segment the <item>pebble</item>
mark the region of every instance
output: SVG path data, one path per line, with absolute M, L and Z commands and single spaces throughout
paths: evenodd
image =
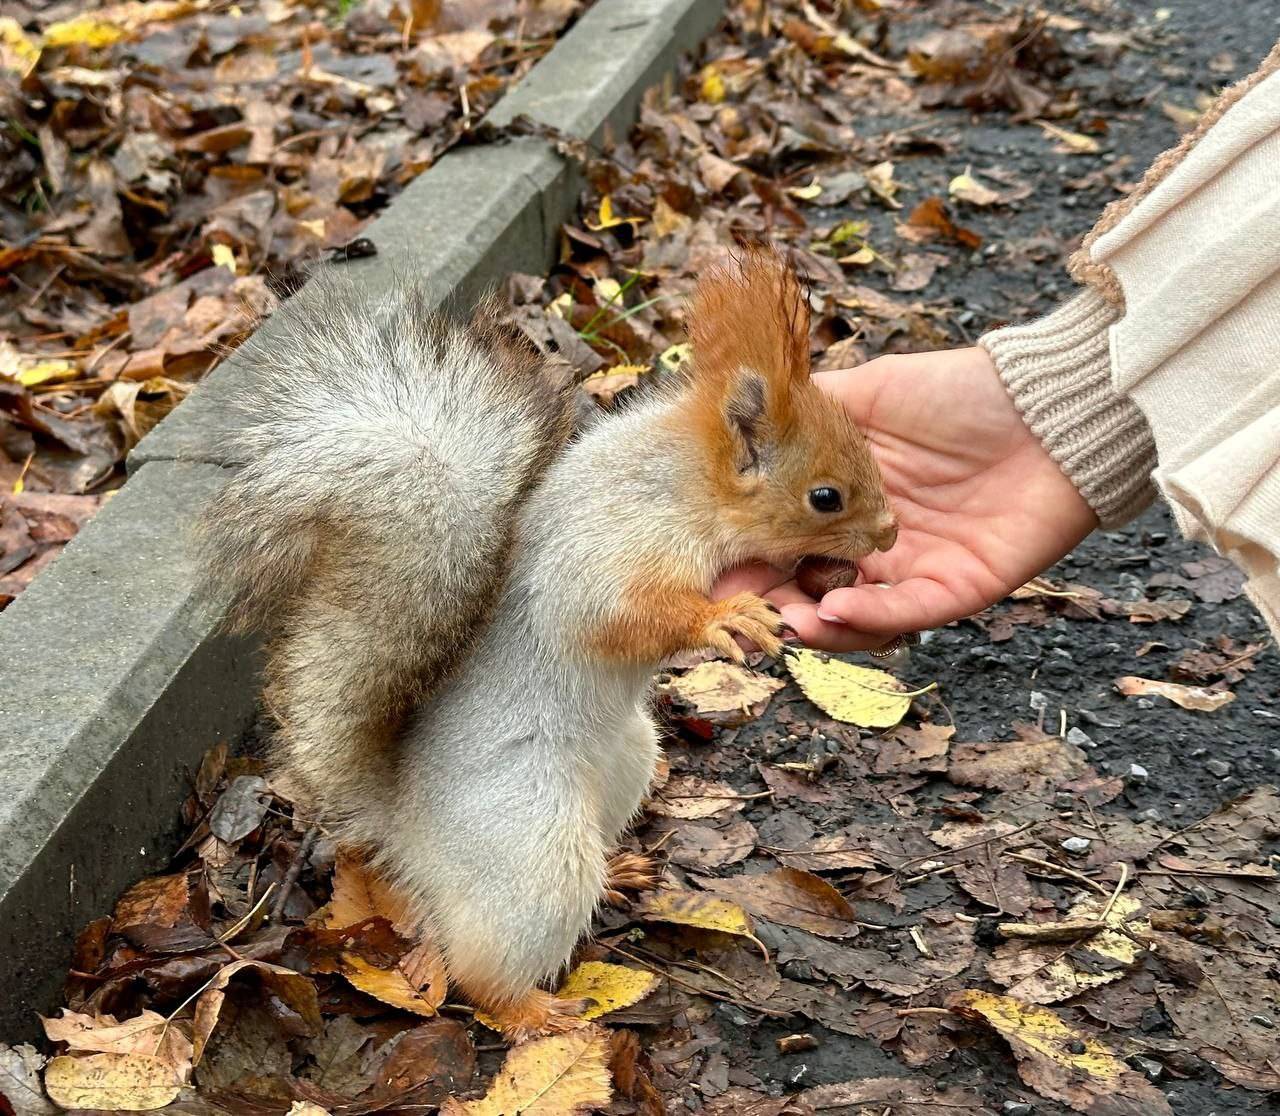
M 1078 727 L 1072 727 L 1068 732 L 1066 736 L 1067 742 L 1078 747 L 1085 748 L 1093 748 L 1097 747 L 1097 743 L 1086 733 Z
M 1159 823 L 1162 819 L 1160 811 L 1156 808 L 1150 808 L 1141 812 L 1137 816 L 1140 821 L 1146 821 L 1154 823 Z
M 1088 852 L 1092 844 L 1092 840 L 1076 836 L 1068 838 L 1062 841 L 1060 846 L 1065 851 L 1073 855 L 1082 855 Z
M 1206 761 L 1204 765 L 1205 769 L 1211 774 L 1219 778 L 1225 777 L 1231 773 L 1232 769 L 1232 765 L 1228 762 L 1216 759 Z
M 1163 1072 L 1163 1068 L 1158 1062 L 1139 1056 L 1135 1056 L 1130 1059 L 1130 1064 L 1144 1075 L 1150 1081 L 1154 1083 L 1159 1080 Z
M 1002 1112 L 1007 1116 L 1033 1116 L 1034 1108 L 1030 1103 L 1007 1101 L 1002 1106 Z
M 1135 763 L 1131 763 L 1126 774 L 1127 781 L 1138 784 L 1144 784 L 1148 781 L 1149 774 L 1146 768 L 1141 765 Z
M 1067 1044 L 1067 1048 L 1070 1053 L 1074 1055 L 1080 1055 L 1085 1053 L 1087 1049 L 1085 1042 L 1079 1039 L 1073 1039 Z
M 1249 1021 L 1267 1029 L 1275 1029 L 1275 1024 L 1272 1019 L 1267 1016 L 1260 1014 L 1256 1014 L 1251 1016 Z
M 1204 908 L 1208 906 L 1212 898 L 1207 889 L 1200 885 L 1194 885 L 1189 887 L 1182 897 L 1183 903 L 1188 907 Z

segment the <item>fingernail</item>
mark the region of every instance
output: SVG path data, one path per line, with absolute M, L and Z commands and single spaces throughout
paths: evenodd
M 824 622 L 839 625 L 845 625 L 845 621 L 840 617 L 832 614 L 819 607 L 817 611 L 818 618 Z

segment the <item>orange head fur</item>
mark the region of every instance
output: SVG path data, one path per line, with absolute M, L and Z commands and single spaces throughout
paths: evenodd
M 820 390 L 810 379 L 808 301 L 792 267 L 776 252 L 754 248 L 705 274 L 695 289 L 691 314 L 693 379 L 690 415 L 709 454 L 710 476 L 720 513 L 749 554 L 786 568 L 805 556 L 818 555 L 851 561 L 894 544 L 897 525 L 887 503 L 879 470 L 860 431 L 841 405 Z

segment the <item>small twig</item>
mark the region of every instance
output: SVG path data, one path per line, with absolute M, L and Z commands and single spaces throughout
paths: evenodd
M 312 825 L 306 831 L 290 865 L 282 881 L 280 889 L 276 896 L 269 915 L 270 921 L 277 924 L 281 921 L 286 903 L 299 877 L 305 862 L 318 835 L 318 827 Z
M 1120 862 L 1120 878 L 1098 920 L 1105 928 L 1111 911 L 1128 881 L 1129 870 L 1127 862 Z
M 1028 863 L 1050 871 L 1056 874 L 1074 879 L 1093 889 L 1103 895 L 1109 895 L 1108 891 L 1099 884 L 1081 873 L 1070 868 L 1039 859 L 1023 853 L 1005 851 L 1003 855 L 1007 857 Z
M 908 1008 L 897 1009 L 894 1014 L 900 1018 L 912 1016 L 929 1015 L 937 1015 L 948 1016 L 953 1014 L 950 1009 L 937 1007 L 912 1007 Z

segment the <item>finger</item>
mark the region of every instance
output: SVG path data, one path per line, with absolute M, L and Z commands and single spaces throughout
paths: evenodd
M 967 615 L 969 611 L 960 606 L 953 592 L 940 582 L 929 578 L 917 577 L 886 587 L 870 584 L 835 590 L 827 594 L 819 604 L 818 613 L 822 619 L 842 623 L 861 632 L 878 634 L 882 637 L 934 628 Z
M 885 635 L 864 633 L 842 624 L 825 622 L 817 616 L 817 605 L 796 603 L 783 606 L 782 613 L 787 624 L 805 646 L 834 652 L 862 651 L 882 646 L 886 641 Z
M 787 579 L 789 575 L 784 571 L 764 563 L 753 563 L 733 568 L 722 575 L 712 588 L 711 597 L 715 600 L 720 600 L 745 592 L 763 596 Z

